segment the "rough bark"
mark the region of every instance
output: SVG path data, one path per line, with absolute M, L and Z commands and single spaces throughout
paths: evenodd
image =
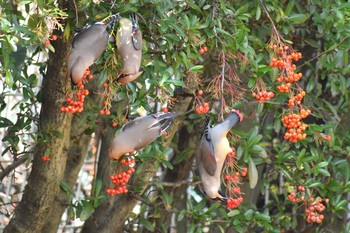
M 64 177 L 67 158 L 67 152 L 69 144 L 69 138 L 72 116 L 68 114 L 61 112 L 59 108 L 65 99 L 65 89 L 68 81 L 64 64 L 68 55 L 69 42 L 63 39 L 57 41 L 55 45 L 57 53 L 50 53 L 49 58 L 47 73 L 43 81 L 43 88 L 42 86 L 43 98 L 38 135 L 48 139 L 46 143 L 38 143 L 35 150 L 33 164 L 31 173 L 21 201 L 15 211 L 14 216 L 4 231 L 5 233 L 9 232 L 13 233 L 18 232 L 42 232 L 43 227 L 52 220 L 47 218 L 54 210 L 52 207 L 60 192 L 60 182 Z M 51 149 L 50 162 L 44 162 L 40 159 L 44 154 L 47 147 Z M 54 136 L 53 131 L 57 131 L 61 133 L 61 137 Z
M 69 184 L 70 187 L 74 187 L 80 170 L 84 162 L 85 157 L 91 137 L 91 135 L 85 135 L 84 132 L 87 127 L 87 123 L 82 123 L 79 116 L 75 116 L 72 122 L 71 134 L 70 141 L 70 146 L 68 150 L 68 157 L 63 180 L 65 183 Z M 69 205 L 70 195 L 63 190 L 60 190 L 60 193 L 57 197 L 51 207 L 56 211 L 51 212 L 51 215 L 47 217 L 52 220 L 47 223 L 43 229 L 43 232 L 52 233 L 56 233 L 60 223 L 62 214 Z M 76 138 L 79 137 L 79 140 Z
M 130 192 L 123 195 L 119 195 L 115 197 L 110 197 L 97 208 L 92 216 L 86 221 L 82 230 L 82 233 L 93 233 L 97 232 L 102 233 L 123 232 L 125 229 L 125 223 L 135 205 L 138 203 L 138 199 Z M 111 173 L 110 165 L 110 161 L 108 157 L 108 149 L 112 134 L 109 130 L 102 137 L 102 143 L 100 157 L 98 167 L 97 178 L 103 181 L 103 189 L 107 188 L 106 185 L 110 183 L 109 177 Z M 154 173 L 156 168 L 154 164 L 149 163 L 147 164 L 143 164 L 142 171 L 132 177 L 130 182 L 131 186 L 142 187 L 142 193 L 145 189 L 149 180 Z M 176 105 L 173 110 L 182 113 L 186 112 L 191 102 L 192 98 L 183 98 L 179 100 L 180 104 Z M 179 123 L 175 123 L 168 132 L 176 132 L 183 122 Z
M 130 213 L 138 201 L 133 194 L 129 192 L 128 194 L 119 195 L 114 197 L 108 196 L 106 200 L 97 208 L 94 213 L 85 223 L 82 230 L 82 233 L 93 233 L 97 232 L 102 233 L 123 232 L 124 228 L 124 224 Z M 111 131 L 107 131 L 102 137 L 102 142 L 100 156 L 98 164 L 97 179 L 101 179 L 103 181 L 103 185 L 102 190 L 105 190 L 110 182 L 109 176 L 111 175 L 112 170 L 110 164 L 110 160 L 108 154 L 109 143 L 112 137 Z M 146 183 L 153 174 L 155 170 L 153 164 L 147 164 L 144 168 L 143 176 L 136 179 L 140 179 L 142 183 Z M 131 185 L 135 185 L 135 182 L 139 182 L 139 180 L 135 180 L 135 175 L 131 180 Z

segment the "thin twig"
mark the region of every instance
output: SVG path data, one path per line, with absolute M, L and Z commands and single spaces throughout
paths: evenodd
M 300 64 L 299 69 L 312 61 L 320 57 L 325 54 L 330 52 L 338 48 L 338 46 L 342 44 L 345 40 L 349 38 L 349 36 L 344 37 L 336 46 L 333 46 L 333 48 L 329 49 L 328 49 L 318 54 L 316 54 L 318 55 L 308 60 L 301 65 Z
M 23 156 L 21 157 L 17 160 L 15 161 L 10 165 L 5 168 L 4 169 L 1 173 L 0 171 L 0 181 L 2 181 L 9 173 L 20 165 L 24 163 L 27 159 L 27 156 Z

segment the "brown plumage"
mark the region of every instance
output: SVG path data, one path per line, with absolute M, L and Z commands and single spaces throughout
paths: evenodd
M 137 78 L 144 72 L 140 69 L 142 53 L 142 34 L 138 27 L 137 20 L 136 16 L 133 16 L 133 21 L 125 18 L 120 18 L 120 27 L 117 33 L 117 45 L 118 51 L 122 59 L 123 63 L 123 68 L 119 75 L 117 76 L 116 81 L 120 83 L 125 84 L 131 82 Z
M 142 149 L 155 140 L 171 125 L 174 120 L 174 117 L 178 115 L 177 113 L 164 113 L 159 113 L 137 118 L 125 124 L 112 140 L 109 151 L 109 157 L 112 159 L 117 159 L 124 154 L 136 151 Z
M 81 31 L 75 35 L 72 45 L 72 49 L 68 59 L 68 69 L 69 75 L 73 84 L 76 85 L 82 80 L 85 70 L 95 62 L 101 55 L 106 48 L 108 41 L 109 37 L 109 33 L 107 30 L 107 26 L 111 23 L 113 23 L 119 20 L 119 15 L 113 15 L 104 21 L 96 23 L 85 28 Z
M 196 154 L 196 158 L 204 192 L 209 199 L 216 201 L 225 201 L 226 197 L 222 194 L 220 190 L 221 180 L 221 174 L 224 162 L 228 153 L 232 152 L 229 142 L 226 136 L 229 130 L 238 122 L 242 121 L 243 117 L 241 113 L 237 110 L 232 110 L 229 116 L 222 122 L 214 127 L 210 127 L 208 117 L 202 134 L 201 141 Z

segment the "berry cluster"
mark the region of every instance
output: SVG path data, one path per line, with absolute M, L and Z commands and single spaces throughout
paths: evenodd
M 77 93 L 72 93 L 68 92 L 66 98 L 67 106 L 61 106 L 60 110 L 63 112 L 75 113 L 79 113 L 83 111 L 84 109 L 83 105 L 85 98 L 89 93 L 89 92 L 84 86 L 83 81 L 87 79 L 91 79 L 94 77 L 93 76 L 90 72 L 89 68 L 88 67 L 84 73 L 84 75 L 82 81 L 77 84 L 78 90 L 73 90 Z
M 103 109 L 100 110 L 100 114 L 103 115 L 109 115 L 111 114 L 110 109 L 111 107 L 110 98 L 108 98 L 109 95 L 107 94 L 108 90 L 108 84 L 109 83 L 105 82 L 103 84 L 105 96 L 107 96 L 107 98 L 103 101 L 104 105 Z
M 132 173 L 135 171 L 135 168 L 133 167 L 135 163 L 135 160 L 133 159 L 123 159 L 119 162 L 123 165 L 129 168 L 125 171 L 123 171 L 114 175 L 111 175 L 110 178 L 112 182 L 115 186 L 114 188 L 110 188 L 106 189 L 106 191 L 108 194 L 113 196 L 119 194 L 127 193 L 128 191 L 127 187 L 126 185 L 130 178 Z
M 274 97 L 274 93 L 273 92 L 262 91 L 255 93 L 253 91 L 252 96 L 253 97 L 257 99 L 259 103 L 263 103 L 261 102 L 269 100 L 273 97 Z
M 303 109 L 302 101 L 306 93 L 297 83 L 301 78 L 303 76 L 301 72 L 297 73 L 295 72 L 297 68 L 293 63 L 299 60 L 303 55 L 299 52 L 295 52 L 291 46 L 288 46 L 280 42 L 279 45 L 274 44 L 270 44 L 269 47 L 273 52 L 274 56 L 271 60 L 269 66 L 280 69 L 280 74 L 276 81 L 280 83 L 277 87 L 278 92 L 282 93 L 286 93 L 289 95 L 287 112 L 285 116 L 283 116 L 281 120 L 283 124 L 287 129 L 287 131 L 284 136 L 285 139 L 295 143 L 306 138 L 306 134 L 302 132 L 307 128 L 307 124 L 301 122 L 301 120 L 309 115 L 312 111 Z
M 241 197 L 237 197 L 239 198 L 229 198 L 226 202 L 226 204 L 227 208 L 231 209 L 236 208 L 240 205 L 243 200 L 243 198 Z
M 45 155 L 41 157 L 41 159 L 42 161 L 47 162 L 51 160 L 52 159 L 48 156 Z
M 284 139 L 288 140 L 294 143 L 295 143 L 299 140 L 302 140 L 306 138 L 306 134 L 302 132 L 304 132 L 308 126 L 307 124 L 301 122 L 301 119 L 306 118 L 311 112 L 309 109 L 305 110 L 306 109 L 301 109 L 299 113 L 300 114 L 297 114 L 291 113 L 283 117 L 282 117 L 281 121 L 282 121 L 284 127 L 288 130 L 285 132 Z
M 202 55 L 206 53 L 207 51 L 208 53 L 208 49 L 207 46 L 204 45 L 204 46 L 199 49 L 199 53 Z
M 306 198 L 305 195 L 305 187 L 301 185 L 300 184 L 297 188 L 297 192 L 295 191 L 291 192 L 288 196 L 288 199 L 293 203 L 297 203 L 302 202 L 305 206 L 305 215 L 307 223 L 315 222 L 316 223 L 322 223 L 323 218 L 324 220 L 324 215 L 319 213 L 324 212 L 325 208 L 325 207 L 322 203 L 323 200 L 327 204 L 329 201 L 329 199 L 324 199 L 324 200 L 322 198 L 318 197 L 315 199 L 314 197 Z
M 203 90 L 198 90 L 197 92 L 197 96 L 195 96 L 196 102 L 199 106 L 198 107 L 197 106 L 195 110 L 197 114 L 204 114 L 208 113 L 209 109 L 209 104 L 208 102 L 204 102 L 204 99 L 202 98 L 203 92 Z
M 232 152 L 228 153 L 226 159 L 226 165 L 223 174 L 224 174 L 223 178 L 223 182 L 227 189 L 229 198 L 226 202 L 226 206 L 230 209 L 238 207 L 243 200 L 242 193 L 239 186 L 238 186 L 241 182 L 242 178 L 246 176 L 247 174 L 248 169 L 239 167 L 236 161 L 236 152 L 235 148 L 232 148 Z
M 46 47 L 50 45 L 50 40 L 53 40 L 54 41 L 58 39 L 57 35 L 52 35 L 51 39 L 49 39 L 45 40 L 44 44 Z

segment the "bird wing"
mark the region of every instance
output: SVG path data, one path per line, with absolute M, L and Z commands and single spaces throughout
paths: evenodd
M 133 32 L 132 37 L 132 39 L 133 45 L 136 50 L 140 50 L 142 47 L 142 34 L 140 30 L 135 31 L 137 32 Z
M 125 131 L 134 127 L 138 127 L 136 126 L 140 123 L 139 122 L 137 119 L 135 120 L 128 121 L 126 124 L 125 123 L 121 129 L 121 132 L 125 132 Z
M 202 164 L 206 171 L 209 175 L 214 176 L 215 172 L 216 172 L 217 166 L 215 154 L 214 146 L 211 140 L 208 130 L 206 130 L 202 136 L 200 154 L 199 160 L 200 158 L 200 163 Z

